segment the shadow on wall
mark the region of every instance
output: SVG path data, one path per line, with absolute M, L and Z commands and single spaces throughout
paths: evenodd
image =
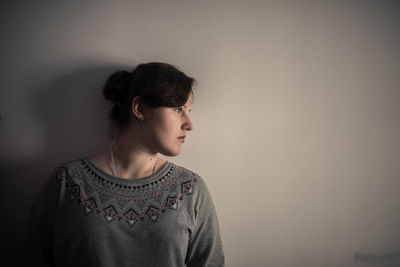
M 75 159 L 79 157 L 91 155 L 108 149 L 109 143 L 109 122 L 108 115 L 112 105 L 105 100 L 102 94 L 102 87 L 110 74 L 119 69 L 131 70 L 133 66 L 111 65 L 87 68 L 65 75 L 60 76 L 40 87 L 30 99 L 36 121 L 41 129 L 43 141 L 42 153 L 43 157 L 10 161 L 4 160 L 8 164 L 1 163 L 0 170 L 0 185 L 2 189 L 1 200 L 3 204 L 2 213 L 3 244 L 2 249 L 7 257 L 2 259 L 10 262 L 7 266 L 17 266 L 22 254 L 29 215 L 33 204 L 40 189 L 52 170 L 63 162 Z M 22 124 L 20 130 L 29 133 L 29 129 L 24 129 Z M 28 87 L 25 91 L 30 91 Z

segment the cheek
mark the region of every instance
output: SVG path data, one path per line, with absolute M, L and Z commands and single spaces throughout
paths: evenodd
M 177 138 L 179 134 L 179 124 L 178 119 L 172 116 L 167 116 L 159 121 L 158 120 L 157 128 L 158 136 L 166 138 Z

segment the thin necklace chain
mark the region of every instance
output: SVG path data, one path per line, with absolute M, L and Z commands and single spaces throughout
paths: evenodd
M 112 149 L 113 147 L 114 142 L 111 143 L 111 150 L 110 148 L 111 155 L 112 167 L 112 171 L 114 178 L 115 176 L 115 167 L 113 153 Z M 155 166 L 154 164 L 152 175 L 154 174 L 155 170 L 158 160 L 158 157 L 155 164 Z

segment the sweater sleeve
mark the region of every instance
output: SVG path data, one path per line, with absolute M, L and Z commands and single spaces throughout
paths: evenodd
M 31 210 L 28 222 L 25 244 L 25 248 L 23 256 L 22 266 L 55 266 L 52 250 L 53 246 L 53 239 L 54 225 L 59 201 L 61 193 L 61 176 L 67 174 L 59 168 L 55 168 L 50 175 L 45 181 L 39 193 Z
M 190 236 L 187 257 L 187 267 L 196 267 L 213 266 L 217 267 L 224 266 L 225 260 L 221 237 L 219 223 L 215 207 L 207 187 L 203 179 L 198 175 L 198 193 L 199 195 L 194 207 L 195 221 L 195 226 Z

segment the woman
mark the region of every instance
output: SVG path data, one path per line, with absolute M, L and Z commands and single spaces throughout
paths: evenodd
M 196 173 L 159 157 L 158 153 L 168 156 L 176 156 L 180 154 L 187 135 L 193 128 L 189 115 L 193 99 L 193 78 L 189 77 L 175 67 L 165 63 L 152 62 L 138 65 L 132 72 L 118 71 L 110 76 L 102 90 L 105 98 L 115 103 L 111 113 L 112 124 L 118 132 L 111 143 L 110 150 L 103 153 L 66 162 L 56 168 L 42 189 L 32 210 L 29 226 L 27 247 L 24 264 L 31 266 L 214 266 L 224 266 L 224 255 L 216 211 L 204 180 Z

